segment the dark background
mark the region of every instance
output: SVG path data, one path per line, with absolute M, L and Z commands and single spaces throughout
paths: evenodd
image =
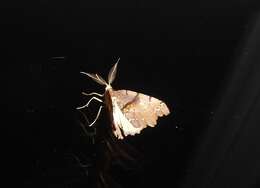
M 171 115 L 160 119 L 157 128 L 144 130 L 142 134 L 128 140 L 144 155 L 143 171 L 139 174 L 137 179 L 131 179 L 131 175 L 115 172 L 114 177 L 126 188 L 130 181 L 134 187 L 144 186 L 179 187 L 188 182 L 204 162 L 199 161 L 193 171 L 190 165 L 199 152 L 199 148 L 211 121 L 215 119 L 216 110 L 229 82 L 230 76 L 243 55 L 248 53 L 247 42 L 256 23 L 258 8 L 256 1 L 188 1 L 183 1 L 35 1 L 27 1 L 7 2 L 1 6 L 1 51 L 3 108 L 4 112 L 2 122 L 5 147 L 4 163 L 9 183 L 18 183 L 26 187 L 79 187 L 89 185 L 83 170 L 74 166 L 72 160 L 66 157 L 67 152 L 79 155 L 91 155 L 91 150 L 84 144 L 81 131 L 76 122 L 75 107 L 85 102 L 80 95 L 81 90 L 103 91 L 102 87 L 79 75 L 79 71 L 97 72 L 106 77 L 111 66 L 121 57 L 118 74 L 114 85 L 115 89 L 127 89 L 142 92 L 164 100 L 172 111 Z M 186 187 L 200 187 L 200 181 L 192 185 L 186 184 Z M 219 135 L 221 131 L 214 133 Z

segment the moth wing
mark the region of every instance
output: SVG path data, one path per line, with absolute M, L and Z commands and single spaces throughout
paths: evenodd
M 111 92 L 111 96 L 115 98 L 119 107 L 123 114 L 134 127 L 137 128 L 143 129 L 147 127 L 148 126 L 154 127 L 157 123 L 158 116 L 159 117 L 160 117 L 164 115 L 168 115 L 170 112 L 166 104 L 160 100 L 150 96 L 132 91 L 126 90 L 116 90 L 118 91 L 113 91 Z
M 124 137 L 125 136 L 139 134 L 140 132 L 143 128 L 141 127 L 134 127 L 122 112 L 117 103 L 115 100 L 112 100 L 113 106 L 113 119 L 114 127 L 113 132 L 115 136 L 119 139 L 123 139 Z

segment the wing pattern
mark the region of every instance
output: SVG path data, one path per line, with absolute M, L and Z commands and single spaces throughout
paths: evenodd
M 125 119 L 120 121 L 119 122 L 119 126 L 125 136 L 130 135 L 139 134 L 141 130 L 148 126 L 153 127 L 157 124 L 157 118 L 170 113 L 168 108 L 164 102 L 153 97 L 143 94 L 132 91 L 126 90 L 112 90 L 111 93 L 112 101 L 115 101 L 118 109 L 117 108 L 118 115 L 120 110 L 122 115 L 120 115 L 121 119 Z M 115 117 L 119 120 L 119 116 Z

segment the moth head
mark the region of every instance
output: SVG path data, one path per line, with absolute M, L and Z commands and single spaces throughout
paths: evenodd
M 114 65 L 110 70 L 108 76 L 108 82 L 105 81 L 100 75 L 96 74 L 81 72 L 79 72 L 85 75 L 86 75 L 91 78 L 96 82 L 101 85 L 102 85 L 106 86 L 106 90 L 112 88 L 111 85 L 114 80 L 116 76 L 117 70 L 117 65 L 120 59 L 119 57 L 117 61 Z

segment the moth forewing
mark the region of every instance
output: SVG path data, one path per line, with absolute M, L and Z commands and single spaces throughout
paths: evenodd
M 111 69 L 108 75 L 108 83 L 111 84 L 114 80 L 116 76 L 117 70 L 117 66 L 120 59 L 120 57 L 117 62 L 115 64 Z
M 140 133 L 143 128 L 144 127 L 137 127 L 133 126 L 133 124 L 128 120 L 119 107 L 117 103 L 115 98 L 112 99 L 113 108 L 113 112 L 112 110 L 113 116 L 113 123 L 115 127 L 115 130 L 113 131 L 115 136 L 120 139 L 123 139 L 123 136 L 133 135 L 137 134 L 141 134 Z
M 139 134 L 141 130 L 148 126 L 153 127 L 157 124 L 158 117 L 169 114 L 169 110 L 165 103 L 162 101 L 153 97 L 143 94 L 128 90 L 110 90 L 111 96 L 114 100 L 116 105 L 112 105 L 117 107 L 113 109 L 115 110 L 114 116 L 120 119 L 121 124 L 119 126 L 125 136 Z

